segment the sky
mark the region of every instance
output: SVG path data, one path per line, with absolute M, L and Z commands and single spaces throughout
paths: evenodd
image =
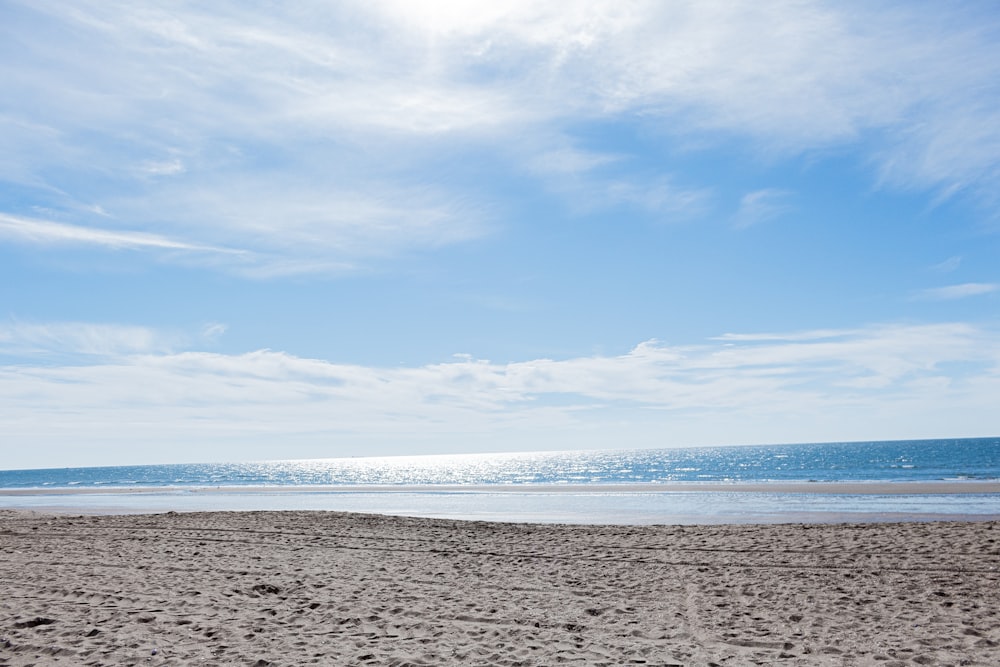
M 1000 435 L 1000 10 L 995 2 L 489 2 L 351 2 L 4 0 L 0 10 L 0 469 L 465 452 L 633 448 Z

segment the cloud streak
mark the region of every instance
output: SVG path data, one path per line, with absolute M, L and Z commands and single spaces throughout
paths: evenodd
M 741 199 L 739 208 L 732 224 L 737 228 L 746 228 L 764 222 L 782 215 L 791 209 L 789 201 L 791 194 L 783 190 L 770 188 L 756 191 L 744 195 Z
M 974 283 L 974 282 L 927 289 L 918 292 L 914 297 L 915 300 L 926 301 L 948 301 L 989 294 L 1000 290 L 1000 285 L 993 283 Z
M 244 255 L 244 251 L 193 244 L 145 232 L 109 230 L 6 215 L 0 213 L 0 237 L 6 237 L 20 242 L 44 245 L 84 245 L 99 246 L 111 249 L 151 249 L 193 251 Z
M 0 325 L 0 353 L 26 359 L 38 357 L 77 358 L 81 355 L 86 359 L 76 359 L 85 363 L 95 363 L 91 357 L 114 358 L 143 353 L 167 354 L 189 342 L 188 337 L 175 333 L 169 333 L 141 326 L 72 322 L 40 323 L 14 321 Z
M 0 367 L 0 425 L 14 444 L 26 438 L 48 439 L 72 431 L 89 443 L 132 438 L 152 442 L 185 434 L 255 443 L 261 456 L 282 457 L 365 451 L 370 445 L 385 453 L 404 452 L 416 441 L 439 450 L 461 447 L 471 436 L 501 449 L 543 446 L 547 438 L 576 439 L 588 446 L 613 446 L 602 439 L 628 434 L 636 447 L 877 437 L 909 419 L 917 436 L 994 433 L 997 425 L 991 399 L 1000 389 L 1000 345 L 995 332 L 967 325 L 880 326 L 812 334 L 732 335 L 704 345 L 675 347 L 649 340 L 623 355 L 531 360 L 504 364 L 468 358 L 416 367 L 384 368 L 334 363 L 265 350 L 236 355 L 163 349 L 162 337 L 142 328 L 76 325 L 10 327 L 0 330 L 0 346 L 14 340 L 85 353 L 115 351 L 101 359 L 62 365 L 22 363 Z M 920 431 L 935 419 L 941 420 L 931 432 Z M 195 449 L 175 459 L 197 456 Z M 232 458 L 246 458 L 231 449 Z

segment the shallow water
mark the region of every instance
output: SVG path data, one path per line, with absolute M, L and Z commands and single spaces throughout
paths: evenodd
M 329 491 L 301 488 L 269 492 L 264 489 L 245 491 L 230 490 L 164 489 L 148 492 L 45 494 L 0 497 L 0 507 L 79 513 L 145 513 L 185 511 L 324 510 L 475 520 L 550 523 L 602 524 L 672 524 L 825 522 L 1000 518 L 1000 494 L 865 494 L 693 491 L 606 493 L 589 488 L 570 487 L 554 492 L 506 490 L 500 493 L 481 487 L 475 490 L 457 491 L 413 490 L 401 491 L 369 490 Z

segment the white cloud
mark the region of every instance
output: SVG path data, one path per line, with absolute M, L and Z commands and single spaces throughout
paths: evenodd
M 621 160 L 621 156 L 602 154 L 566 146 L 542 152 L 529 160 L 532 168 L 536 171 L 543 174 L 574 175 L 586 173 Z
M 102 246 L 113 249 L 140 249 L 144 248 L 238 254 L 242 251 L 188 243 L 145 232 L 108 230 L 13 216 L 0 213 L 0 237 L 6 237 L 22 242 L 46 245 L 76 244 Z
M 607 187 L 606 196 L 611 200 L 635 205 L 652 213 L 666 213 L 687 215 L 704 208 L 706 202 L 709 198 L 709 193 L 705 190 L 676 186 L 670 178 L 661 178 L 651 183 L 638 183 L 634 181 L 614 181 Z
M 936 301 L 953 300 L 982 295 L 991 293 L 1000 290 L 1000 285 L 993 283 L 966 283 L 937 288 L 926 289 L 919 292 L 914 296 L 914 300 L 923 300 Z
M 797 152 L 856 142 L 863 134 L 875 139 L 873 158 L 885 183 L 947 191 L 965 188 L 988 190 L 1000 179 L 999 136 L 995 100 L 1000 91 L 995 64 L 1000 56 L 1000 46 L 992 36 L 999 23 L 995 13 L 968 8 L 945 10 L 929 6 L 843 6 L 792 1 L 745 5 L 706 1 L 691 6 L 642 1 L 616 5 L 585 1 L 546 7 L 531 3 L 505 3 L 502 8 L 467 8 L 458 3 L 439 3 L 431 10 L 387 2 L 384 16 L 401 18 L 400 29 L 431 35 L 432 56 L 453 65 L 460 62 L 506 75 L 483 82 L 534 117 L 551 120 L 640 116 L 651 126 L 683 140 L 694 131 L 749 136 L 766 151 Z
M 6 92 L 0 114 L 0 176 L 65 213 L 98 207 L 152 238 L 131 237 L 131 247 L 153 248 L 175 238 L 200 238 L 196 245 L 243 247 L 248 232 L 259 243 L 252 250 L 281 246 L 279 255 L 253 268 L 259 275 L 344 269 L 376 255 L 463 241 L 483 233 L 500 195 L 449 182 L 448 171 L 484 155 L 514 171 L 528 167 L 574 203 L 583 190 L 616 205 L 656 214 L 703 210 L 707 188 L 628 172 L 627 156 L 614 155 L 616 169 L 601 173 L 609 157 L 578 140 L 588 122 L 626 123 L 679 147 L 747 138 L 764 155 L 789 155 L 837 146 L 861 147 L 887 185 L 949 193 L 969 191 L 987 200 L 1000 184 L 1000 127 L 994 102 L 1000 92 L 996 14 L 971 7 L 834 5 L 787 1 L 753 4 L 578 1 L 550 7 L 536 3 L 304 3 L 271 5 L 268 13 L 241 3 L 194 5 L 82 1 L 68 5 L 56 2 L 8 3 L 0 36 L 20 57 L 0 64 Z M 736 224 L 750 224 L 781 212 L 780 192 L 765 190 L 749 194 Z M 233 256 L 217 265 L 246 273 L 247 256 Z M 586 174 L 576 186 L 559 179 Z M 86 219 L 66 219 L 68 224 L 86 228 Z
M 944 273 L 949 273 L 958 269 L 961 265 L 963 258 L 960 256 L 953 256 L 931 267 L 933 271 Z
M 88 246 L 116 250 L 173 251 L 172 261 L 195 262 L 250 276 L 263 278 L 306 273 L 340 273 L 356 269 L 357 261 L 390 256 L 415 246 L 430 248 L 482 236 L 490 231 L 484 214 L 457 201 L 443 201 L 432 191 L 421 187 L 407 190 L 386 188 L 369 196 L 359 192 L 319 191 L 250 177 L 241 183 L 220 183 L 218 188 L 198 186 L 179 193 L 169 188 L 148 196 L 110 201 L 113 217 L 104 211 L 100 217 L 133 220 L 155 216 L 162 226 L 175 229 L 177 237 L 142 231 L 110 229 L 87 224 L 78 225 L 0 213 L 0 239 L 39 246 Z M 194 221 L 210 218 L 214 224 L 203 229 Z M 227 247 L 212 241 L 238 242 L 244 247 Z M 172 221 L 185 220 L 184 226 Z
M 383 368 L 334 363 L 265 350 L 240 355 L 164 351 L 158 337 L 143 329 L 74 325 L 2 330 L 0 336 L 85 351 L 112 347 L 117 354 L 63 365 L 22 363 L 0 367 L 0 425 L 9 443 L 43 442 L 71 453 L 79 442 L 197 440 L 198 447 L 171 456 L 247 458 L 245 451 L 228 449 L 228 442 L 254 443 L 260 457 L 306 456 L 338 446 L 369 454 L 431 451 L 452 448 L 471 450 L 615 445 L 627 441 L 636 446 L 824 440 L 858 437 L 956 436 L 996 432 L 996 398 L 1000 393 L 1000 339 L 994 331 L 961 324 L 917 326 L 878 326 L 817 334 L 733 335 L 706 345 L 673 347 L 651 340 L 620 356 L 530 360 L 502 365 L 461 355 L 448 362 L 417 367 Z
M 789 211 L 791 207 L 789 200 L 792 194 L 787 191 L 773 188 L 769 188 L 748 193 L 741 198 L 740 205 L 732 224 L 737 228 L 746 228 L 772 219 L 782 215 Z
M 861 332 L 855 330 L 829 329 L 827 330 L 817 330 L 783 333 L 763 333 L 745 334 L 727 333 L 713 338 L 712 340 L 739 342 L 772 341 L 785 341 L 789 342 L 800 341 L 813 341 L 825 339 L 836 339 L 856 335 Z
M 529 172 L 543 181 L 549 191 L 559 193 L 575 213 L 587 213 L 614 208 L 624 208 L 656 220 L 671 219 L 689 219 L 706 211 L 713 197 L 709 188 L 681 184 L 683 179 L 667 173 L 638 173 L 633 170 L 633 156 L 588 150 L 578 147 L 565 137 L 554 141 L 542 137 L 528 136 L 514 142 L 509 151 L 512 160 L 522 162 Z
M 0 354 L 23 359 L 30 364 L 32 359 L 45 358 L 48 366 L 52 359 L 69 360 L 74 365 L 120 363 L 137 355 L 172 355 L 199 343 L 214 343 L 229 330 L 226 324 L 215 322 L 206 324 L 197 332 L 158 329 L 149 327 L 111 323 L 67 322 L 48 322 L 42 323 L 12 319 L 5 323 L 0 323 Z
M 167 354 L 186 341 L 186 337 L 177 333 L 170 333 L 140 326 L 78 322 L 39 323 L 12 321 L 6 324 L 0 324 L 0 353 L 22 357 L 49 356 L 65 357 L 75 355 L 107 357 L 118 357 L 141 353 L 154 353 Z
M 207 324 L 202 328 L 201 337 L 207 341 L 213 342 L 222 337 L 229 328 L 226 324 L 216 322 Z
M 186 170 L 183 163 L 180 159 L 174 158 L 174 159 L 159 161 L 147 161 L 140 165 L 139 170 L 141 173 L 152 176 L 170 176 L 184 173 Z
M 344 190 L 333 183 L 323 188 L 304 186 L 279 175 L 248 177 L 238 184 L 224 182 L 186 191 L 187 198 L 172 198 L 170 190 L 152 200 L 163 219 L 195 220 L 206 216 L 216 221 L 211 233 L 220 239 L 238 237 L 254 254 L 230 269 L 257 276 L 303 273 L 325 273 L 349 271 L 368 261 L 394 257 L 414 249 L 435 248 L 489 235 L 493 225 L 492 214 L 470 201 L 448 196 L 435 187 L 401 187 L 375 181 Z M 149 203 L 148 199 L 117 202 L 124 215 L 136 214 Z

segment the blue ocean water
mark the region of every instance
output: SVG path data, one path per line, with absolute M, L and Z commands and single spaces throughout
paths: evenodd
M 693 482 L 889 481 L 1000 480 L 1000 437 L 992 438 L 924 440 L 640 450 L 621 450 L 342 458 L 234 463 L 65 468 L 0 471 L 0 489 L 127 487 L 369 485 L 442 485 L 629 484 Z
M 815 492 L 803 493 L 780 489 L 739 490 L 737 483 L 800 482 L 967 482 L 1000 480 L 1000 438 L 959 439 L 671 449 L 380 457 L 209 464 L 188 464 L 0 471 L 0 507 L 94 513 L 248 510 L 328 510 L 498 521 L 642 524 L 867 521 L 1000 518 L 1000 493 L 836 492 L 817 484 Z M 732 492 L 714 485 L 734 483 Z

